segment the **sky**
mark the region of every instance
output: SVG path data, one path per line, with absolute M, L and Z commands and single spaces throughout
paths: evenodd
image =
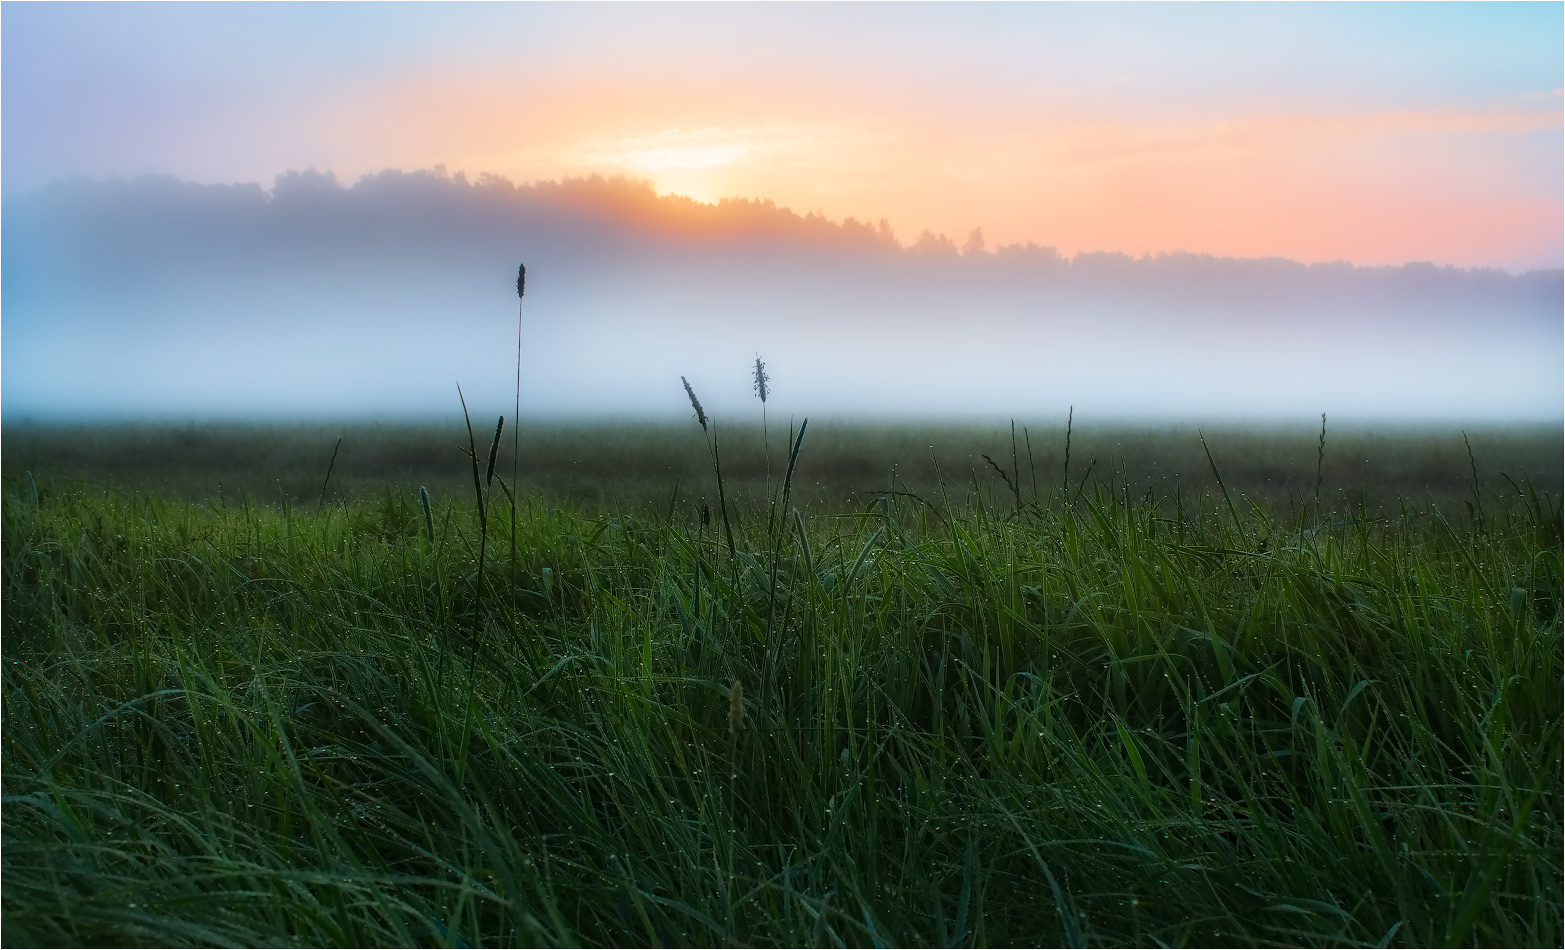
M 1560 420 L 1562 409 L 1565 4 L 527 4 L 13 3 L 0 4 L 1 412 L 4 418 L 425 416 L 455 411 L 455 382 L 487 413 L 511 405 L 520 315 L 524 406 L 529 414 L 670 415 L 690 412 L 677 378 L 687 375 L 712 410 L 751 413 L 748 367 L 762 354 L 772 368 L 777 412 L 840 415 L 1126 417 Z M 518 312 L 512 281 L 517 261 L 529 264 L 529 294 Z
M 66 176 L 168 175 L 203 183 L 270 182 L 286 170 L 329 170 L 346 182 L 389 167 L 499 174 L 520 182 L 593 174 L 633 176 L 699 200 L 764 197 L 801 213 L 887 222 L 906 243 L 927 229 L 963 243 L 977 227 L 991 245 L 1032 241 L 1066 252 L 1196 253 L 1379 265 L 1419 262 L 1516 270 L 1559 267 L 1562 255 L 1562 6 L 1558 4 L 695 4 L 8 4 L 2 10 L 3 190 L 8 196 Z

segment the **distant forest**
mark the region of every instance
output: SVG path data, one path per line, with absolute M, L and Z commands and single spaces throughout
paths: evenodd
M 200 185 L 163 177 L 102 181 L 68 180 L 4 200 L 4 294 L 8 305 L 42 294 L 165 288 L 175 272 L 230 273 L 244 283 L 290 269 L 451 271 L 482 263 L 485 269 L 524 255 L 544 273 L 577 274 L 630 264 L 701 260 L 764 270 L 874 270 L 903 282 L 970 280 L 1036 290 L 1248 300 L 1352 300 L 1357 306 L 1382 300 L 1444 308 L 1482 306 L 1557 315 L 1565 304 L 1565 275 L 1558 269 L 1519 274 L 1412 263 L 1398 267 L 1357 267 L 1345 262 L 1303 264 L 1282 258 L 1240 259 L 1181 252 L 1136 257 L 1114 252 L 1081 253 L 1071 258 L 1033 243 L 987 247 L 977 229 L 961 243 L 927 231 L 905 244 L 885 222 L 833 221 L 815 213 L 802 215 L 764 200 L 725 199 L 711 205 L 678 195 L 658 195 L 649 181 L 594 177 L 522 184 L 489 174 L 473 177 L 437 170 L 383 171 L 344 187 L 331 173 L 291 172 L 278 177 L 269 192 L 257 184 Z

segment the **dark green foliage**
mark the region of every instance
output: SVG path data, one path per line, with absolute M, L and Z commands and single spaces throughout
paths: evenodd
M 279 488 L 298 505 L 321 495 L 323 469 L 337 439 L 343 437 L 330 482 L 332 499 L 380 498 L 387 483 L 444 494 L 471 491 L 470 463 L 459 450 L 463 421 L 458 414 L 446 425 L 344 423 L 330 426 L 241 424 L 65 426 L 6 424 L 2 468 L 53 480 L 66 477 L 196 500 L 236 498 L 242 490 L 277 501 Z M 1473 499 L 1470 459 L 1458 427 L 1356 427 L 1333 420 L 1329 447 L 1320 446 L 1321 426 L 1205 427 L 1206 437 L 1230 493 L 1259 501 L 1288 516 L 1318 500 L 1327 509 L 1395 512 L 1400 497 L 1458 512 Z M 513 489 L 599 510 L 667 500 L 675 486 L 710 485 L 710 445 L 687 417 L 670 423 L 528 421 L 506 423 L 513 436 Z M 1010 424 L 861 423 L 816 419 L 811 422 L 810 449 L 799 459 L 795 495 L 809 506 L 860 509 L 883 489 L 895 468 L 899 486 L 932 498 L 941 492 L 937 470 L 960 484 L 974 471 L 988 479 L 987 453 L 1009 470 Z M 1024 488 L 1056 482 L 1074 494 L 1088 472 L 1130 483 L 1136 495 L 1151 487 L 1161 494 L 1219 492 L 1193 425 L 1076 425 L 1068 438 L 1065 418 L 1049 421 L 1015 421 L 1033 447 Z M 1515 491 L 1505 478 L 1554 494 L 1562 490 L 1560 426 L 1497 426 L 1468 430 L 1484 497 Z M 722 460 L 730 504 L 765 511 L 771 496 L 763 428 L 728 419 L 723 423 Z M 688 405 L 670 384 L 669 410 Z
M 1078 504 L 1021 493 L 1018 475 L 1000 498 L 891 492 L 846 514 L 740 520 L 732 557 L 678 500 L 595 516 L 518 498 L 517 555 L 479 569 L 480 529 L 473 503 L 423 505 L 411 490 L 313 511 L 258 506 L 237 493 L 204 505 L 9 476 L 3 500 L 4 706 L 3 926 L 6 944 L 780 944 L 1559 945 L 1562 940 L 1560 502 L 1527 486 L 1485 499 L 1483 524 L 1412 505 L 1384 518 L 1274 518 L 1246 501 L 1136 498 L 1122 483 L 1086 485 Z M 510 531 L 508 506 L 494 505 L 488 529 Z

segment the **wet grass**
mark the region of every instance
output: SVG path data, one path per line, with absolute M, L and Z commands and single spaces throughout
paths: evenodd
M 235 500 L 244 492 L 256 503 L 306 505 L 317 502 L 330 464 L 329 501 L 378 499 L 387 487 L 412 489 L 424 484 L 439 497 L 456 497 L 470 491 L 465 431 L 459 418 L 446 424 L 268 424 L 6 425 L 3 446 L 4 470 L 195 500 Z M 1378 426 L 1330 424 L 1322 466 L 1317 471 L 1319 419 L 1293 425 L 1204 427 L 1208 442 L 1230 490 L 1289 516 L 1313 502 L 1319 474 L 1325 507 L 1394 511 L 1402 498 L 1458 511 L 1472 498 L 1473 476 L 1464 435 L 1470 438 L 1480 491 L 1499 494 L 1526 480 L 1541 491 L 1560 492 L 1565 444 L 1559 426 Z M 708 445 L 695 423 L 563 421 L 522 423 L 518 437 L 521 492 L 593 512 L 668 500 L 677 488 L 686 500 L 714 494 Z M 921 493 L 966 492 L 975 478 L 986 488 L 1004 488 L 984 454 L 1012 473 L 1012 430 L 1006 425 L 835 422 L 811 421 L 811 451 L 802 457 L 794 491 L 809 505 L 857 509 L 887 488 L 894 472 L 902 486 Z M 1015 471 L 1027 491 L 1047 492 L 1068 481 L 1074 491 L 1086 476 L 1128 484 L 1134 493 L 1202 495 L 1219 491 L 1194 425 L 1074 424 L 1066 472 L 1066 419 L 1017 422 Z M 760 427 L 721 422 L 725 479 L 743 506 L 766 508 L 768 477 L 778 478 L 788 420 L 773 419 L 770 453 L 763 444 Z
M 643 467 L 690 465 L 635 497 L 618 476 L 586 502 L 550 488 L 537 461 L 516 510 L 517 557 L 499 542 L 513 527 L 499 480 L 485 497 L 488 550 L 457 429 L 438 435 L 455 459 L 426 513 L 412 482 L 375 483 L 348 432 L 335 467 L 344 489 L 317 502 L 332 438 L 321 438 L 314 476 L 280 492 L 144 490 L 79 481 L 36 443 L 23 447 L 38 472 L 14 465 L 19 440 L 8 427 L 3 502 L 4 941 L 8 944 L 524 945 L 585 944 L 906 945 L 1558 945 L 1561 941 L 1561 520 L 1558 491 L 1527 482 L 1473 485 L 1464 449 L 1444 495 L 1403 483 L 1405 501 L 1366 507 L 1333 484 L 1313 508 L 1315 433 L 1288 449 L 1308 462 L 1273 496 L 1256 488 L 1261 456 L 1206 433 L 1223 487 L 1202 453 L 1170 463 L 1207 480 L 1186 484 L 1106 461 L 1078 482 L 1093 450 L 1076 441 L 1068 480 L 1061 456 L 1011 459 L 1009 433 L 966 436 L 995 462 L 891 474 L 885 451 L 811 423 L 792 503 L 774 508 L 750 484 L 742 438 L 724 433 L 723 470 L 740 495 L 729 549 L 700 432 Z M 648 444 L 603 436 L 596 459 L 635 458 Z M 524 464 L 550 455 L 537 431 L 523 433 Z M 240 450 L 206 443 L 215 469 Z

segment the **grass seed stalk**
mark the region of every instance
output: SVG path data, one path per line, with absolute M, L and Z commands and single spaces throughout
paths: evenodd
M 719 447 L 715 424 L 707 415 L 691 385 L 685 377 L 681 375 L 681 381 L 707 441 L 712 460 L 719 496 L 719 509 L 730 559 L 732 559 L 736 551 L 735 541 L 730 519 L 722 471 Z
M 522 303 L 525 292 L 526 269 L 524 264 L 519 264 L 516 281 L 516 290 L 518 298 L 517 345 L 515 391 L 515 406 L 513 416 L 513 474 L 510 497 L 511 505 L 510 558 L 514 570 L 517 557 L 517 531 L 516 527 L 517 515 L 515 492 L 519 490 L 519 430 L 521 374 L 523 331 L 523 314 Z
M 753 387 L 755 395 L 760 399 L 762 409 L 763 483 L 769 497 L 770 487 L 769 442 L 767 428 L 767 406 L 770 378 L 764 363 L 757 353 L 753 369 Z

